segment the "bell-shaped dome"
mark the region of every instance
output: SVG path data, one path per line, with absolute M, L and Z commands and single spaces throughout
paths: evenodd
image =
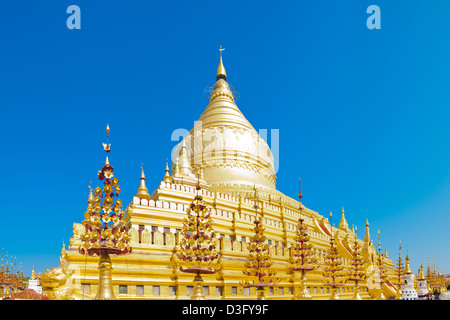
M 220 190 L 231 193 L 235 190 L 243 191 L 247 188 L 251 191 L 255 185 L 261 188 L 275 189 L 276 179 L 273 155 L 268 145 L 248 121 L 236 105 L 234 96 L 228 84 L 225 69 L 221 58 L 217 72 L 216 81 L 211 94 L 209 104 L 181 143 L 174 150 L 172 169 L 176 167 L 175 161 L 185 145 L 192 170 L 195 174 L 202 167 L 204 178 L 213 190 Z

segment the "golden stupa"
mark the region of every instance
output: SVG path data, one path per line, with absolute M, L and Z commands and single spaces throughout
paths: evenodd
M 247 245 L 253 234 L 256 200 L 259 208 L 258 214 L 265 231 L 270 256 L 277 279 L 275 284 L 264 288 L 265 299 L 295 299 L 301 284 L 301 274 L 290 271 L 289 262 L 298 222 L 301 217 L 307 228 L 316 259 L 316 267 L 308 273 L 306 287 L 312 299 L 330 299 L 331 292 L 323 273 L 325 258 L 332 236 L 345 269 L 350 273 L 355 241 L 359 243 L 367 271 L 365 280 L 359 282 L 359 296 L 363 299 L 373 299 L 380 296 L 380 287 L 385 298 L 395 297 L 396 291 L 393 264 L 386 254 L 381 257 L 387 272 L 382 282 L 377 275 L 377 252 L 372 242 L 367 221 L 364 239 L 358 239 L 354 227 L 350 229 L 343 212 L 338 228 L 331 225 L 329 220 L 315 211 L 305 207 L 301 202 L 285 195 L 277 189 L 273 155 L 269 147 L 237 107 L 233 92 L 228 83 L 221 50 L 219 65 L 208 105 L 190 131 L 174 150 L 171 166 L 167 164 L 158 187 L 150 193 L 146 187 L 144 170 L 136 182 L 137 192 L 125 210 L 124 219 L 128 223 L 132 253 L 124 255 L 111 257 L 112 267 L 112 286 L 117 299 L 191 299 L 194 293 L 193 275 L 181 272 L 176 253 L 179 248 L 180 236 L 187 209 L 199 191 L 211 212 L 221 267 L 217 273 L 203 275 L 203 298 L 208 299 L 257 299 L 256 288 L 242 286 L 248 280 L 242 272 L 249 252 Z M 68 248 L 61 249 L 60 266 L 47 271 L 43 281 L 44 292 L 52 299 L 94 299 L 99 287 L 98 258 L 82 255 L 79 251 L 85 230 L 84 226 L 78 222 L 73 224 L 73 234 Z M 347 281 L 337 289 L 340 299 L 352 299 L 355 295 L 353 281 Z M 258 199 L 253 197 L 254 188 L 258 190 Z

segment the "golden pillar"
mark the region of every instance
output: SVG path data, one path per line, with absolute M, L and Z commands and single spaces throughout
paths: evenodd
M 257 287 L 257 300 L 266 300 L 265 297 L 265 288 L 263 287 Z
M 197 274 L 195 278 L 194 279 L 194 290 L 193 295 L 191 299 L 194 300 L 205 300 L 205 298 L 203 295 L 203 289 L 202 284 L 203 280 L 200 274 Z
M 112 281 L 111 270 L 112 272 L 112 265 L 109 254 L 106 252 L 102 252 L 99 263 L 99 285 L 97 295 L 95 296 L 95 300 L 115 300 L 117 299 L 113 292 Z
M 360 287 L 358 281 L 356 281 L 354 289 L 354 294 L 352 298 L 352 300 L 363 300 L 359 293 L 360 293 Z
M 338 287 L 336 286 L 332 286 L 331 289 L 331 295 L 329 300 L 340 300 L 340 298 L 338 294 Z
M 307 289 L 306 280 L 307 279 L 305 270 L 302 270 L 301 281 L 301 288 L 299 294 L 297 295 L 297 299 L 302 300 L 311 300 L 312 298 Z

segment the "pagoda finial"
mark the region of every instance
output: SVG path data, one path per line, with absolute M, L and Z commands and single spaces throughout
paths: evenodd
M 172 182 L 171 175 L 170 177 L 168 162 L 166 158 L 165 176 L 164 174 L 163 181 L 166 182 Z
M 407 252 L 405 259 L 405 265 L 404 272 L 405 274 L 410 273 L 412 273 L 410 266 L 409 260 L 409 256 Z
M 188 155 L 188 150 L 186 146 L 186 139 L 183 139 L 182 144 L 182 146 L 179 155 L 179 166 L 180 174 L 183 176 L 188 176 L 195 177 L 192 168 L 189 153 Z
M 222 58 L 222 54 L 225 49 L 224 47 L 223 49 L 221 45 L 219 49 L 220 53 L 220 60 L 219 65 L 217 70 L 216 81 L 217 81 L 222 78 L 223 79 L 226 81 L 227 77 L 224 65 L 223 64 Z
M 142 172 L 141 170 L 140 183 L 140 187 L 138 188 L 138 192 L 136 196 L 141 199 L 147 199 L 147 201 L 150 197 L 150 195 L 148 193 L 148 189 L 146 188 L 145 179 L 145 175 L 143 167 L 143 163 L 141 166 Z
M 418 280 L 424 280 L 425 278 L 423 272 L 423 264 L 420 265 Z
M 299 177 L 299 191 L 298 195 L 300 200 L 301 202 L 301 200 L 303 196 L 302 197 L 301 186 L 301 180 Z
M 346 230 L 348 230 L 348 224 L 345 218 L 344 212 L 344 208 L 342 205 L 342 215 L 341 220 L 339 225 L 339 229 Z
M 176 178 L 179 177 L 180 173 L 179 164 L 179 157 L 177 157 L 175 162 L 175 166 L 173 171 L 172 169 L 172 176 Z
M 365 224 L 365 234 L 364 241 L 366 245 L 369 245 L 370 243 L 370 239 L 369 224 L 368 217 Z
M 107 138 L 106 143 L 102 143 L 104 150 L 106 153 L 106 155 L 105 166 L 109 166 L 109 163 L 108 154 L 111 150 L 110 151 L 111 144 L 107 142 L 109 142 L 109 132 L 110 130 L 109 125 L 108 123 L 106 128 Z
M 106 128 L 107 136 L 107 141 L 106 143 L 102 143 L 103 145 L 104 150 L 107 154 L 108 153 L 110 152 L 110 148 L 111 144 L 107 143 L 109 142 L 109 133 L 110 129 L 108 123 Z

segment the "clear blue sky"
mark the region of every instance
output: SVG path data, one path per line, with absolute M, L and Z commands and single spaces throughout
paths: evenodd
M 280 149 L 277 189 L 296 199 L 300 176 L 305 205 L 327 217 L 332 210 L 337 223 L 343 205 L 348 223 L 357 225 L 359 238 L 364 237 L 364 222 L 369 218 L 372 240 L 380 229 L 382 246 L 394 261 L 398 255 L 398 241 L 403 243 L 402 257 L 408 249 L 414 271 L 430 257 L 443 272 L 450 272 L 449 242 L 450 172 L 449 129 L 450 107 L 450 3 L 444 0 L 422 1 L 210 1 L 64 1 L 16 1 L 3 4 L 0 16 L 0 153 L 0 246 L 23 263 L 25 274 L 30 275 L 32 264 L 40 272 L 57 265 L 63 239 L 68 246 L 73 223 L 83 221 L 90 179 L 97 184 L 96 174 L 104 162 L 105 125 L 110 124 L 112 149 L 110 160 L 121 183 L 123 203 L 128 203 L 138 188 L 141 162 L 146 169 L 147 185 L 153 191 L 164 174 L 165 162 L 176 142 L 171 141 L 171 133 L 178 128 L 190 129 L 207 104 L 206 88 L 214 83 L 220 45 L 225 46 L 224 59 L 229 81 L 239 92 L 238 106 L 256 129 L 279 129 Z M 73 3 L 81 8 L 81 31 L 66 28 L 67 7 Z M 367 7 L 373 3 L 381 8 L 381 31 L 366 28 Z

